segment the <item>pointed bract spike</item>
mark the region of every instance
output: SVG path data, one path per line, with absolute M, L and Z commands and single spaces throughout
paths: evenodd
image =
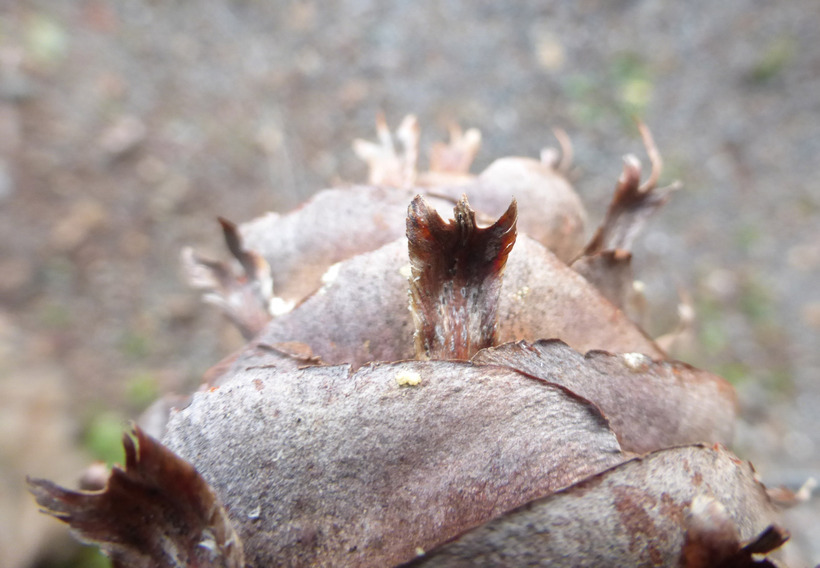
M 465 132 L 456 124 L 452 124 L 449 129 L 450 139 L 448 143 L 438 142 L 431 147 L 430 156 L 430 172 L 437 174 L 467 175 L 470 168 L 480 147 L 481 141 L 481 133 L 476 129 L 470 129 Z
M 213 491 L 192 465 L 180 458 L 135 426 L 133 432 L 125 437 L 126 469 L 114 467 L 104 490 L 92 492 L 66 490 L 47 480 L 29 479 L 29 489 L 45 512 L 66 523 L 85 541 L 97 543 L 112 560 L 115 566 L 168 568 L 184 566 L 244 568 L 244 554 L 242 545 L 226 513 Z
M 204 291 L 203 299 L 220 307 L 239 329 L 245 338 L 253 337 L 271 318 L 269 310 L 273 297 L 273 283 L 270 267 L 264 257 L 253 251 L 244 249 L 240 233 L 235 225 L 226 219 L 218 217 L 229 252 L 240 262 L 243 273 L 237 276 L 231 267 L 225 263 L 209 260 L 199 256 L 190 248 L 183 249 L 181 259 L 190 284 L 196 288 Z
M 395 155 L 395 151 L 393 143 L 393 139 L 388 126 L 385 113 L 381 110 L 377 112 L 375 121 L 376 123 L 376 128 L 377 136 L 382 147 Z
M 272 283 L 270 267 L 264 257 L 253 251 L 245 249 L 237 225 L 221 217 L 217 217 L 222 228 L 226 244 L 232 255 L 238 260 L 244 271 L 246 279 L 256 286 L 260 303 L 264 305 L 272 298 Z
M 128 432 L 124 433 L 122 438 L 124 450 L 126 466 L 126 471 L 135 469 L 137 466 L 137 449 L 134 440 Z M 141 430 L 139 434 L 142 434 Z
M 768 488 L 769 495 L 780 507 L 785 509 L 799 505 L 809 501 L 812 497 L 812 493 L 817 486 L 817 482 L 815 478 L 809 477 L 796 492 L 784 486 Z
M 420 126 L 417 117 L 411 114 L 406 116 L 405 116 L 396 132 L 398 138 L 405 147 L 405 151 L 411 146 L 418 147 L 420 132 Z
M 256 279 L 257 273 L 259 269 L 258 263 L 253 253 L 245 250 L 243 246 L 241 237 L 235 224 L 221 217 L 217 217 L 222 229 L 225 242 L 229 251 L 240 264 L 246 275 L 249 280 Z
M 417 118 L 413 115 L 408 115 L 403 120 L 399 128 L 396 132 L 398 138 L 402 145 L 404 152 L 403 162 L 402 181 L 401 185 L 405 187 L 410 187 L 415 184 L 418 172 L 417 170 L 419 151 L 420 128 Z
M 242 247 L 241 238 L 238 233 L 236 225 L 223 217 L 217 217 L 218 221 L 222 229 L 224 238 L 227 246 L 232 255 L 241 262 L 244 251 Z
M 389 130 L 383 113 L 378 113 L 377 118 L 377 128 L 378 144 L 359 139 L 354 140 L 353 145 L 354 151 L 358 157 L 367 163 L 369 171 L 368 178 L 370 184 L 383 186 L 410 187 L 414 185 L 417 177 L 417 169 L 419 138 L 419 125 L 415 116 L 409 115 L 405 118 L 395 134 L 402 145 L 404 152 L 398 153 L 395 147 L 393 137 Z
M 476 225 L 475 213 L 463 197 L 454 208 L 454 220 L 446 222 L 418 196 L 409 207 L 407 222 L 407 233 L 411 263 L 410 300 L 416 326 L 416 355 L 421 358 L 467 359 L 479 350 L 494 345 L 496 330 L 496 314 L 503 270 L 516 236 L 517 207 L 514 199 L 506 212 L 490 227 L 480 228 Z
M 657 189 L 656 184 L 660 171 L 660 156 L 644 126 L 643 131 L 653 169 L 647 182 L 641 185 L 641 164 L 637 157 L 631 154 L 624 156 L 624 168 L 618 180 L 612 200 L 607 210 L 604 220 L 575 263 L 585 257 L 590 257 L 601 252 L 619 249 L 631 251 L 634 240 L 641 230 L 650 216 L 669 200 L 671 192 L 680 186 L 674 184 L 665 188 Z
M 225 263 L 205 258 L 198 254 L 191 247 L 186 247 L 181 250 L 180 258 L 183 270 L 190 286 L 198 290 L 203 290 L 210 291 L 222 288 L 227 288 L 234 277 L 233 276 L 230 269 Z
M 623 157 L 623 169 L 621 174 L 618 179 L 618 183 L 616 187 L 616 192 L 627 191 L 640 182 L 642 167 L 640 160 L 634 154 L 628 154 Z
M 606 250 L 621 249 L 630 250 L 632 242 L 643 224 L 644 218 L 665 202 L 668 196 L 659 196 L 650 192 L 640 192 L 641 162 L 634 155 L 626 155 L 624 159 L 624 165 L 622 173 L 618 180 L 612 201 L 609 206 L 603 223 L 596 234 L 598 241 L 594 238 L 585 250 L 585 254 Z
M 573 146 L 570 137 L 564 129 L 556 127 L 553 130 L 554 137 L 558 140 L 560 148 L 560 158 L 554 166 L 555 170 L 564 174 L 568 173 L 571 168 L 573 163 L 574 153 Z
M 649 177 L 641 187 L 641 191 L 645 192 L 653 190 L 656 186 L 663 169 L 663 164 L 662 157 L 655 144 L 654 139 L 649 129 L 646 124 L 639 120 L 637 125 L 650 161 L 651 169 Z
M 743 546 L 742 551 L 747 554 L 765 554 L 775 550 L 784 544 L 789 540 L 790 536 L 789 532 L 782 528 L 776 525 L 771 525 L 759 535 Z

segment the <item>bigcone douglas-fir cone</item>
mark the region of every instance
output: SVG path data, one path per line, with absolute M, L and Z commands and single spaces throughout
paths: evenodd
M 240 226 L 219 220 L 235 264 L 205 259 L 188 248 L 182 256 L 191 283 L 234 322 L 250 342 L 243 349 L 215 365 L 193 396 L 159 400 L 125 438 L 126 461 L 98 491 L 71 491 L 44 480 L 30 479 L 31 490 L 43 511 L 69 524 L 80 539 L 97 543 L 117 567 L 182 566 L 685 566 L 775 566 L 765 555 L 789 538 L 777 524 L 777 504 L 749 466 L 723 447 L 731 442 L 736 402 L 733 388 L 721 378 L 672 359 L 627 316 L 632 289 L 631 244 L 649 215 L 667 201 L 671 188 L 657 189 L 661 161 L 647 129 L 640 127 L 653 169 L 643 184 L 638 159 L 628 155 L 604 222 L 587 245 L 582 244 L 586 212 L 564 175 L 568 160 L 546 151 L 541 160 L 502 158 L 475 177 L 468 171 L 481 139 L 476 131 L 453 130 L 450 143 L 434 145 L 428 172 L 417 171 L 418 123 L 408 116 L 397 133 L 404 151 L 397 152 L 383 119 L 379 123 L 380 145 L 356 140 L 355 149 L 370 166 L 370 185 L 323 190 L 291 214 L 272 213 Z

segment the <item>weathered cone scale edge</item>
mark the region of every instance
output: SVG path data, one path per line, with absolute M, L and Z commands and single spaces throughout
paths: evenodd
M 614 354 L 602 351 L 589 351 L 584 356 L 559 340 L 540 340 L 531 344 L 525 341 L 505 344 L 479 351 L 472 359 L 474 363 L 501 365 L 561 385 L 594 402 L 608 418 L 624 450 L 639 453 L 695 442 L 728 443 L 732 441 L 737 402 L 734 389 L 722 378 L 677 361 L 654 360 L 639 353 Z
M 754 541 L 769 530 L 777 514 L 763 486 L 756 479 L 752 468 L 719 446 L 694 445 L 661 450 L 620 464 L 552 495 L 529 503 L 469 532 L 407 565 L 415 567 L 456 568 L 506 566 L 593 567 L 602 566 L 683 566 L 687 537 L 692 527 L 691 511 L 693 502 L 704 496 L 716 501 L 725 512 L 725 522 L 733 529 L 731 533 L 712 535 L 735 553 L 739 552 L 739 541 Z M 712 557 L 710 566 L 722 566 L 720 561 L 731 558 L 728 552 L 724 558 Z

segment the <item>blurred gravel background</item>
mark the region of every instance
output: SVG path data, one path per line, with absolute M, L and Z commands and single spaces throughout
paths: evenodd
M 349 149 L 353 137 L 373 137 L 373 118 L 381 108 L 394 126 L 410 111 L 420 116 L 424 143 L 443 138 L 451 121 L 481 129 L 485 141 L 474 172 L 502 155 L 537 155 L 542 147 L 555 144 L 550 128 L 565 127 L 575 144 L 576 185 L 595 223 L 602 215 L 626 151 L 644 156 L 631 116 L 638 115 L 650 125 L 667 164 L 665 180 L 680 179 L 686 187 L 652 223 L 636 254 L 638 274 L 647 286 L 654 335 L 674 327 L 679 293 L 689 294 L 697 314 L 697 336 L 678 356 L 726 376 L 738 386 L 744 410 L 735 451 L 754 462 L 764 481 L 798 486 L 808 476 L 820 477 L 820 4 L 813 0 L 668 3 L 626 0 L 559 2 L 196 1 L 0 0 L 0 565 L 12 568 L 105 565 L 90 551 L 66 546 L 65 529 L 40 514 L 24 489 L 23 475 L 32 474 L 73 485 L 83 465 L 92 458 L 118 460 L 121 428 L 159 392 L 190 390 L 206 368 L 239 345 L 240 340 L 179 278 L 178 253 L 184 244 L 223 257 L 216 215 L 243 222 L 270 209 L 285 210 L 334 181 L 362 181 L 366 170 Z M 820 564 L 820 505 L 816 498 L 786 516 L 794 537 L 787 554 L 792 567 Z

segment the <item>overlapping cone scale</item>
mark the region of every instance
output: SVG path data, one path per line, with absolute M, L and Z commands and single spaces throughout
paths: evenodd
M 408 565 L 415 567 L 453 568 L 511 566 L 575 567 L 580 566 L 666 566 L 670 567 L 721 566 L 730 560 L 743 558 L 738 540 L 755 540 L 769 531 L 775 512 L 764 487 L 756 480 L 753 469 L 722 448 L 694 445 L 661 450 L 623 463 L 545 498 L 533 501 L 469 532 Z M 703 498 L 718 503 L 723 512 L 722 521 L 732 530 L 727 534 L 703 526 L 697 502 Z M 705 564 L 693 564 L 691 544 L 693 533 L 710 535 L 713 547 Z M 733 566 L 753 566 L 750 553 L 745 564 L 725 564 Z M 771 548 L 760 547 L 759 552 L 769 552 Z

